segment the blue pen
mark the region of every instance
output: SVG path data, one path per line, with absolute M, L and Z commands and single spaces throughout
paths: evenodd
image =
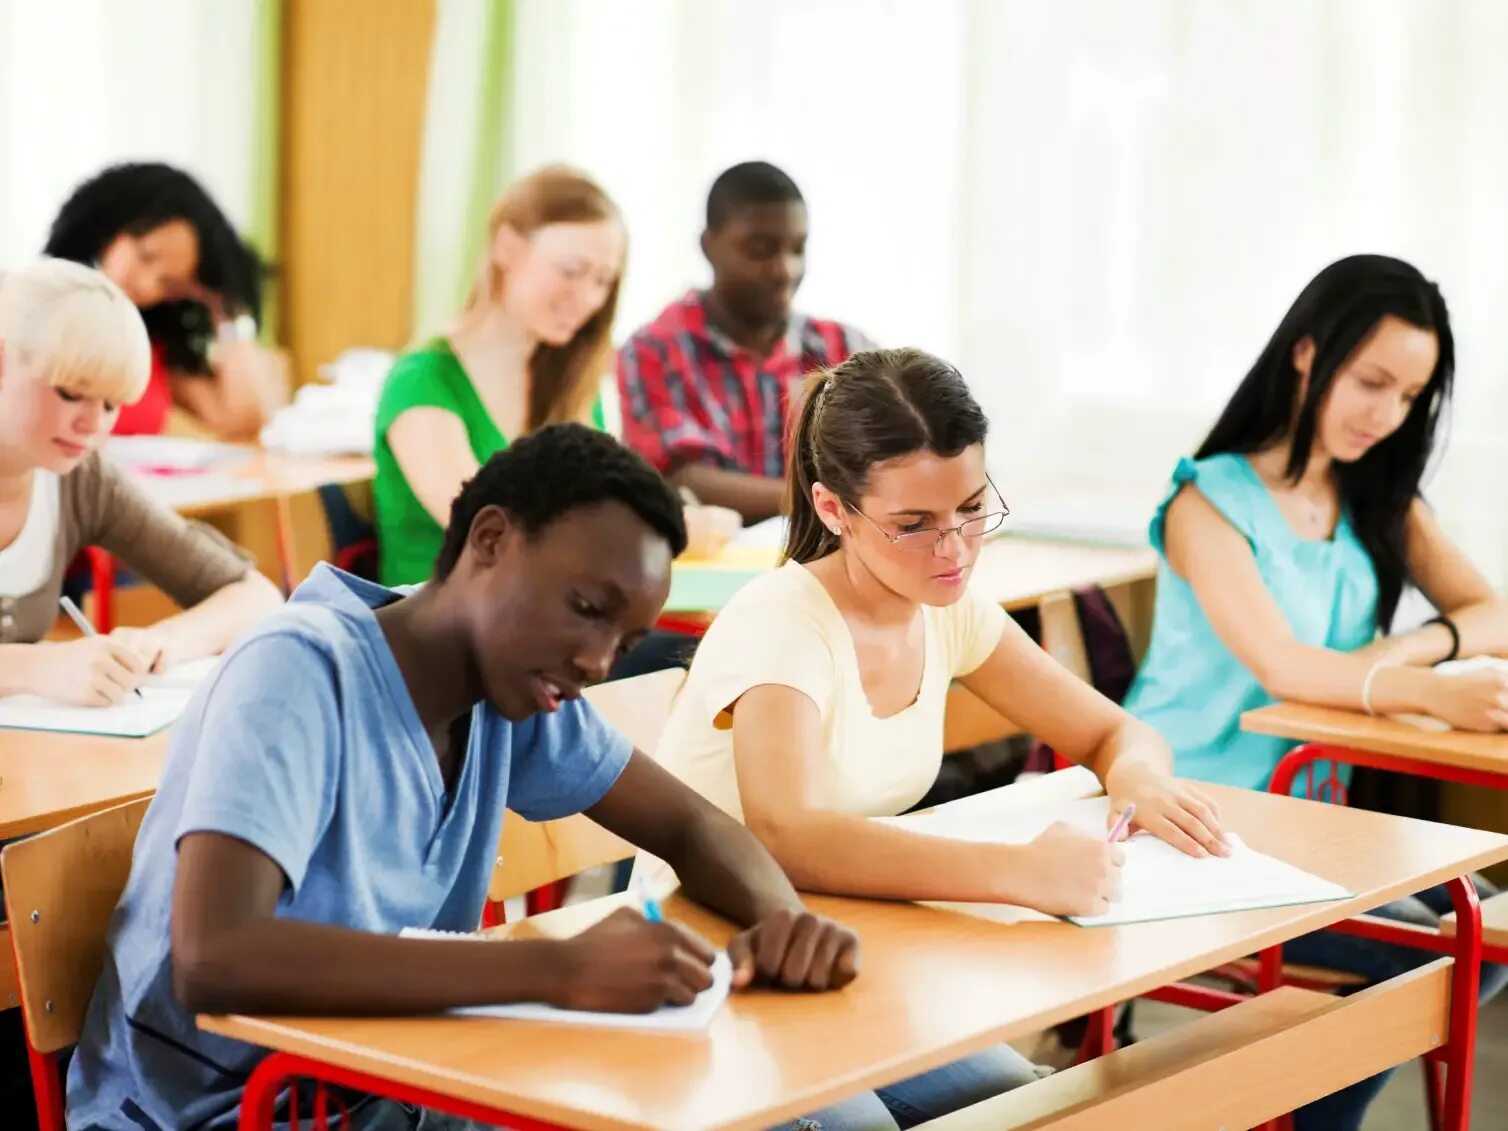
M 663 922 L 663 916 L 658 902 L 649 891 L 643 880 L 639 879 L 635 883 L 635 888 L 641 904 L 642 914 L 648 922 L 654 923 Z

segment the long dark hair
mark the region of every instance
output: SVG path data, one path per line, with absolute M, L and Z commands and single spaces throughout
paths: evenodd
M 1195 455 L 1199 460 L 1219 453 L 1255 453 L 1289 437 L 1292 444 L 1286 474 L 1297 483 L 1308 463 L 1320 412 L 1335 375 L 1384 316 L 1391 315 L 1437 336 L 1438 360 L 1426 386 L 1399 428 L 1354 462 L 1334 465 L 1341 499 L 1375 569 L 1379 585 L 1378 622 L 1383 631 L 1389 630 L 1408 574 L 1405 521 L 1427 467 L 1440 418 L 1449 400 L 1454 374 L 1454 345 L 1447 308 L 1439 288 L 1408 263 L 1381 255 L 1358 255 L 1341 259 L 1322 270 L 1301 292 Z M 1314 356 L 1302 402 L 1298 404 L 1300 381 L 1293 359 L 1295 347 L 1306 338 L 1314 343 Z
M 862 350 L 836 366 L 817 372 L 807 380 L 804 400 L 789 447 L 788 497 L 789 525 L 783 559 L 806 563 L 824 557 L 838 547 L 838 538 L 820 521 L 812 497 L 812 486 L 819 481 L 850 505 L 857 506 L 874 465 L 922 451 L 949 457 L 985 440 L 989 423 L 958 370 L 950 364 L 915 348 Z
M 260 322 L 264 268 L 259 256 L 245 243 L 205 189 L 188 173 L 163 163 L 128 163 L 109 167 L 76 187 L 53 222 L 44 253 L 94 267 L 114 239 L 121 234 L 141 236 L 175 219 L 192 225 L 199 243 L 197 281 L 220 296 L 232 314 L 247 313 Z M 141 312 L 152 341 L 162 349 L 168 367 L 190 373 L 208 373 L 207 347 L 215 332 L 207 309 L 193 301 L 165 301 Z

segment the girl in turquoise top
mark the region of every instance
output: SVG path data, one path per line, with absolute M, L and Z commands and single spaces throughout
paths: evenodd
M 1340 260 L 1318 274 L 1294 303 L 1192 461 L 1179 461 L 1169 497 L 1152 521 L 1151 540 L 1162 556 L 1151 646 L 1125 706 L 1168 738 L 1180 775 L 1262 789 L 1289 742 L 1240 731 L 1241 712 L 1281 699 L 1378 713 L 1427 712 L 1466 730 L 1508 729 L 1508 678 L 1496 671 L 1445 677 L 1430 666 L 1449 657 L 1508 651 L 1508 608 L 1440 526 L 1419 492 L 1438 423 L 1450 394 L 1455 359 L 1448 314 L 1438 288 L 1406 262 L 1365 254 Z M 1286 945 L 1286 959 L 1360 973 L 1373 982 L 1429 962 L 1429 953 L 1323 931 Z M 1296 1114 L 1295 1131 L 1355 1129 L 1384 1078 L 1376 1077 L 1306 1107 Z M 1442 615 L 1418 630 L 1387 637 L 1405 583 L 1417 586 Z M 1435 924 L 1450 901 L 1437 889 L 1378 909 L 1376 913 L 1412 922 Z M 1486 966 L 1482 980 L 1484 998 L 1502 987 L 1508 971 Z

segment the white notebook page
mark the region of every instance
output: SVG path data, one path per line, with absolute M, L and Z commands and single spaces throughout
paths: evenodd
M 1070 918 L 1081 926 L 1116 925 L 1243 910 L 1346 899 L 1352 894 L 1344 888 L 1248 847 L 1237 836 L 1230 834 L 1231 856 L 1194 858 L 1144 832 L 1121 844 L 1126 860 L 1122 876 L 1122 898 L 1103 916 Z M 1098 836 L 1107 836 L 1108 798 L 1104 796 L 986 815 L 978 812 L 922 814 L 878 820 L 917 832 L 982 843 L 1023 844 L 1033 839 L 1055 821 L 1065 821 Z M 1031 917 L 1017 909 L 985 904 L 947 903 L 946 907 L 1010 921 Z
M 697 1033 L 705 1031 L 725 1003 L 731 990 L 732 968 L 727 953 L 719 952 L 712 965 L 713 984 L 687 1006 L 663 1006 L 651 1013 L 636 1014 L 563 1009 L 544 1003 L 528 1002 L 457 1007 L 444 1012 L 450 1015 L 484 1017 L 669 1033 Z M 469 938 L 484 944 L 502 942 L 484 935 L 471 935 L 406 927 L 400 935 L 406 938 Z
M 210 657 L 181 665 L 145 680 L 139 696 L 133 694 L 108 707 L 90 707 L 71 705 L 35 695 L 17 695 L 0 698 L 0 728 L 40 730 L 122 737 L 146 737 L 172 724 L 184 712 L 197 686 L 214 668 L 220 657 Z

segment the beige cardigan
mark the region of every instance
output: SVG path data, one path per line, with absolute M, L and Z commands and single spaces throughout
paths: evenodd
M 59 480 L 58 519 L 50 575 L 41 587 L 23 596 L 0 597 L 0 643 L 29 643 L 41 640 L 57 621 L 64 574 L 81 549 L 93 545 L 110 552 L 126 568 L 162 590 L 184 608 L 191 607 L 225 586 L 246 577 L 252 570 L 251 559 L 212 528 L 187 520 L 154 502 L 129 475 L 93 452 L 77 468 Z

